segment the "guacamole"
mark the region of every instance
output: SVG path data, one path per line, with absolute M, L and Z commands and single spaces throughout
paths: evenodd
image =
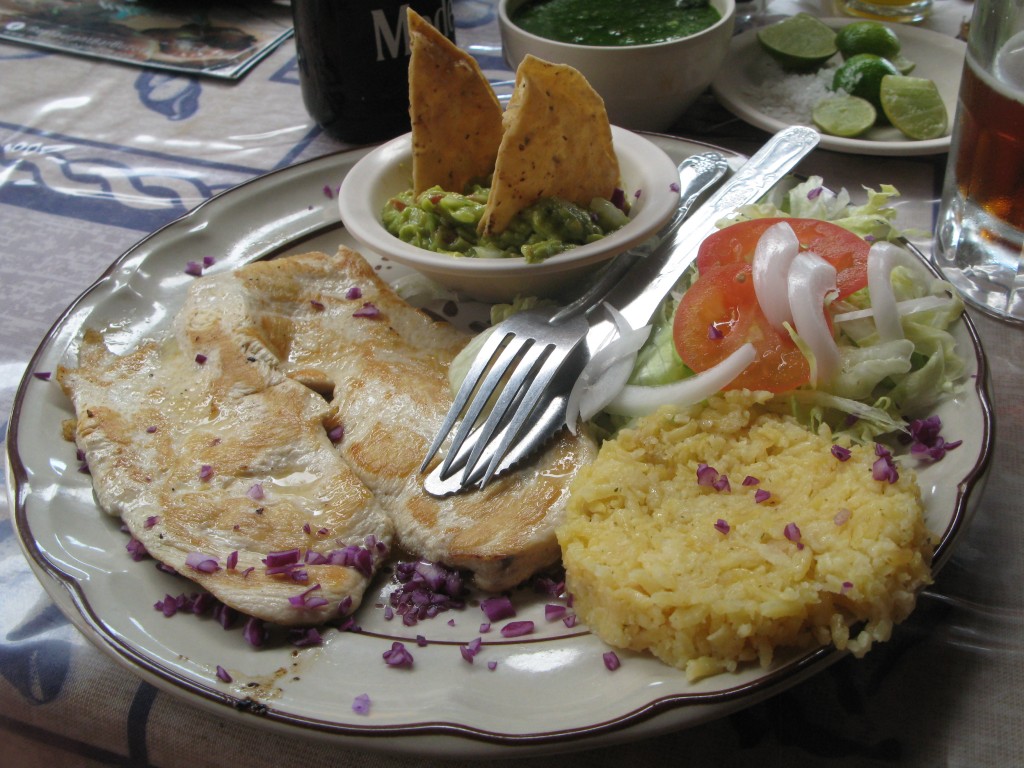
M 720 13 L 705 0 L 640 0 L 626 4 L 618 0 L 533 0 L 516 9 L 512 15 L 512 21 L 521 28 L 538 36 L 568 43 L 599 46 L 626 46 L 658 43 L 691 35 L 706 29 L 721 19 Z
M 439 253 L 480 258 L 506 258 L 523 256 L 528 263 L 536 263 L 580 245 L 596 241 L 628 222 L 627 214 L 609 200 L 596 197 L 587 208 L 557 197 L 544 198 L 516 214 L 507 228 L 493 236 L 485 237 L 478 233 L 477 226 L 483 214 L 490 190 L 487 185 L 471 185 L 465 194 L 444 191 L 439 187 L 433 187 L 416 196 L 409 190 L 389 200 L 382 211 L 382 223 L 391 234 L 412 245 Z

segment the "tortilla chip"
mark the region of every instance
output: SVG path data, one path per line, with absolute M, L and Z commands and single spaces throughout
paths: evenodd
M 411 54 L 409 65 L 409 87 L 413 150 L 413 186 L 416 194 L 436 185 L 447 191 L 462 192 L 470 181 L 487 178 L 493 170 L 503 130 L 501 108 L 494 92 L 474 58 L 460 49 L 410 8 L 408 14 Z
M 503 231 L 519 211 L 545 197 L 559 197 L 587 207 L 594 197 L 611 198 L 620 179 L 618 162 L 614 151 L 610 126 L 603 100 L 579 71 L 567 65 L 555 64 L 527 55 L 518 66 L 514 92 L 503 117 L 504 133 L 498 153 L 489 200 L 480 223 L 480 233 L 490 235 Z

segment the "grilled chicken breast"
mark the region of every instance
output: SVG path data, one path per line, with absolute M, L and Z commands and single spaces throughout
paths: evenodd
M 284 625 L 318 624 L 356 608 L 392 537 L 392 525 L 374 496 L 341 459 L 329 438 L 331 408 L 322 396 L 280 373 L 259 329 L 251 323 L 246 298 L 230 274 L 196 280 L 171 339 L 143 344 L 123 357 L 110 352 L 100 332 L 88 331 L 82 339 L 77 366 L 58 370 L 58 379 L 77 410 L 75 439 L 87 459 L 100 507 L 122 518 L 131 533 L 153 557 L 202 585 L 222 602 L 246 614 Z
M 281 305 L 319 307 L 319 313 L 288 331 L 290 338 L 277 340 L 283 372 L 332 395 L 331 403 L 345 432 L 338 445 L 342 457 L 371 490 L 393 521 L 399 546 L 418 557 L 471 571 L 479 588 L 499 591 L 516 585 L 534 573 L 558 561 L 560 553 L 553 530 L 561 518 L 571 480 L 578 468 L 591 461 L 597 451 L 589 437 L 565 435 L 525 468 L 492 482 L 485 490 L 437 499 L 424 493 L 419 466 L 452 401 L 447 376 L 450 361 L 470 338 L 444 322 L 435 320 L 401 300 L 360 255 L 343 247 L 337 255 L 311 254 L 248 265 L 237 273 L 253 306 L 265 308 L 257 323 L 266 329 L 277 325 Z

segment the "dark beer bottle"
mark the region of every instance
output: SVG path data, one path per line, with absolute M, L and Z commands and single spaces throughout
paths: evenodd
M 408 91 L 409 33 L 405 8 L 410 6 L 450 39 L 456 39 L 450 0 L 292 0 L 295 38 L 301 87 L 305 106 L 311 117 L 333 138 L 352 144 L 372 143 L 394 137 L 410 129 Z

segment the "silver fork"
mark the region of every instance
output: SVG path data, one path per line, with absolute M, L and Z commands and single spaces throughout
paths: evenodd
M 425 470 L 461 416 L 444 460 L 432 475 L 444 482 L 462 470 L 459 486 L 469 485 L 482 460 L 486 462 L 482 478 L 472 480 L 482 488 L 498 470 L 510 468 L 514 463 L 505 460 L 513 443 L 521 439 L 524 428 L 542 398 L 557 390 L 551 386 L 556 374 L 565 375 L 565 362 L 578 351 L 590 328 L 587 315 L 638 260 L 653 251 L 656 244 L 674 231 L 698 197 L 724 174 L 729 166 L 719 153 L 709 152 L 686 158 L 680 165 L 681 204 L 672 220 L 649 242 L 615 258 L 590 288 L 568 306 L 559 310 L 538 309 L 517 313 L 498 324 L 477 353 L 444 421 L 434 439 L 421 466 L 421 472 Z M 586 361 L 582 358 L 576 366 L 567 366 L 578 374 Z M 489 404 L 490 409 L 480 426 L 476 426 Z

